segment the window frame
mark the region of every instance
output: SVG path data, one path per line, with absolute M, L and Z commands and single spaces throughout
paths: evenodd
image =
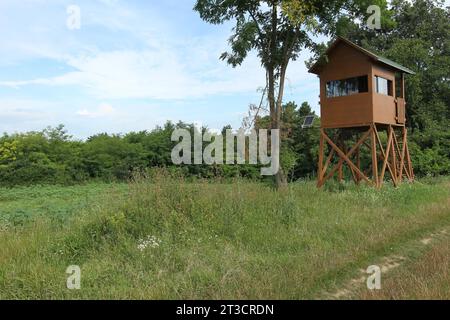
M 335 80 L 330 80 L 325 82 L 325 95 L 326 99 L 330 99 L 342 97 L 346 97 L 360 94 L 369 93 L 369 74 L 365 74 L 363 75 Z M 344 86 L 344 90 L 348 93 L 347 94 L 339 95 L 329 95 L 329 88 L 330 84 L 334 82 L 341 83 L 346 83 L 356 79 L 357 81 L 357 85 L 358 92 L 354 92 L 349 94 L 348 88 L 345 84 Z M 359 80 L 364 77 L 365 83 L 363 83 Z M 362 92 L 359 88 L 363 88 Z
M 375 93 L 378 94 L 386 96 L 389 96 L 394 98 L 394 81 L 391 80 L 393 79 L 389 79 L 382 76 L 376 75 L 374 75 Z M 386 81 L 387 92 L 380 92 L 379 87 L 380 87 L 379 84 L 378 79 L 381 79 Z

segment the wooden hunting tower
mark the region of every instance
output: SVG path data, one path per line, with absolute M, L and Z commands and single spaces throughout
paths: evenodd
M 343 179 L 344 164 L 348 165 L 349 173 L 357 184 L 363 179 L 379 188 L 382 184 L 387 169 L 395 186 L 399 185 L 405 176 L 412 182 L 414 175 L 407 142 L 405 88 L 405 74 L 414 74 L 414 72 L 394 62 L 370 52 L 343 38 L 338 37 L 328 49 L 324 58 L 319 60 L 308 72 L 319 75 L 320 81 L 321 128 L 318 174 L 318 186 L 320 187 L 337 173 L 339 181 Z M 367 148 L 371 156 L 370 161 L 361 161 L 361 148 Z M 385 140 L 379 133 L 386 130 L 387 136 Z

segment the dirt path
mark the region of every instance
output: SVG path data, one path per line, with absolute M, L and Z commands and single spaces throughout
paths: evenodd
M 355 295 L 356 291 L 366 285 L 366 282 L 369 275 L 364 269 L 360 269 L 359 271 L 361 275 L 350 280 L 343 284 L 342 288 L 333 292 L 325 292 L 322 297 L 329 300 L 348 299 Z M 417 248 L 424 249 L 434 243 L 442 240 L 445 238 L 450 238 L 450 226 L 439 229 L 435 232 L 429 234 L 413 242 L 409 245 Z M 389 255 L 391 256 L 386 256 L 379 259 L 376 265 L 380 267 L 382 276 L 387 274 L 393 270 L 402 266 L 402 265 L 409 259 L 401 255 Z

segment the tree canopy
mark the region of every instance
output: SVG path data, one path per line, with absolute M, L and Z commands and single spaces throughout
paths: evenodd
M 375 33 L 354 21 L 349 21 L 338 30 L 339 34 L 362 46 L 378 53 L 411 69 L 417 73 L 412 76 L 408 76 L 406 81 L 407 125 L 411 132 L 413 162 L 419 174 L 447 174 L 450 170 L 450 33 L 450 7 L 444 8 L 444 1 L 430 0 L 415 0 L 411 2 L 404 0 L 393 0 L 391 4 L 390 13 L 393 23 Z
M 410 138 L 411 153 L 415 171 L 418 176 L 450 174 L 450 28 L 450 9 L 444 7 L 442 1 L 432 0 L 393 0 L 388 7 L 384 1 L 301 1 L 294 0 L 277 1 L 199 0 L 195 8 L 206 21 L 217 24 L 233 18 L 236 22 L 230 41 L 230 51 L 221 57 L 235 67 L 242 62 L 251 50 L 257 50 L 263 66 L 272 79 L 263 95 L 272 102 L 269 117 L 259 114 L 251 124 L 257 129 L 275 127 L 281 130 L 282 147 L 281 162 L 287 178 L 291 180 L 315 176 L 318 140 L 318 120 L 313 128 L 302 131 L 302 124 L 305 116 L 315 114 L 306 102 L 299 107 L 295 102 L 282 102 L 283 65 L 287 69 L 286 61 L 297 59 L 301 49 L 309 48 L 319 55 L 326 44 L 315 43 L 314 34 L 321 32 L 330 35 L 339 34 L 364 47 L 387 57 L 415 71 L 416 75 L 408 76 L 406 91 L 408 126 L 412 134 Z M 167 122 L 164 126 L 147 131 L 132 132 L 125 135 L 97 134 L 84 141 L 75 140 L 62 125 L 37 132 L 0 135 L 0 185 L 48 183 L 72 184 L 93 180 L 109 181 L 114 180 L 124 181 L 132 177 L 133 171 L 146 171 L 162 166 L 175 174 L 181 174 L 187 177 L 221 177 L 228 178 L 239 176 L 255 179 L 261 179 L 259 168 L 251 165 L 179 166 L 172 165 L 170 153 L 175 144 L 171 140 L 171 134 L 176 127 L 195 130 L 192 124 Z M 362 19 L 368 6 L 379 3 L 383 9 L 381 30 L 370 30 Z M 273 21 L 276 25 L 276 33 L 271 32 Z M 288 60 L 282 60 L 286 52 L 290 52 Z M 273 35 L 277 41 L 271 41 Z
M 212 24 L 220 24 L 230 20 L 234 21 L 235 25 L 229 40 L 230 50 L 219 57 L 234 67 L 241 64 L 252 50 L 256 52 L 266 72 L 267 94 L 271 124 L 271 129 L 281 129 L 282 110 L 285 82 L 289 62 L 297 60 L 302 50 L 307 49 L 319 52 L 320 44 L 315 41 L 317 34 L 334 35 L 342 19 L 348 19 L 348 17 L 364 19 L 368 5 L 377 4 L 386 13 L 387 4 L 385 0 L 372 1 L 360 0 L 331 0 L 327 1 L 315 0 L 304 1 L 300 0 L 226 0 L 222 1 L 212 0 L 197 0 L 194 10 L 198 12 L 203 20 Z M 285 185 L 286 179 L 282 165 L 276 177 L 276 183 L 278 187 Z

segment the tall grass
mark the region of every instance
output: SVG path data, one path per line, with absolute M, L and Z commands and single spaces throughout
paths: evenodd
M 0 231 L 0 298 L 77 299 L 89 298 L 124 299 L 200 299 L 281 298 L 285 299 L 316 298 L 323 291 L 336 287 L 357 268 L 367 268 L 373 258 L 391 251 L 404 242 L 440 225 L 450 224 L 449 184 L 447 179 L 433 185 L 417 183 L 396 189 L 386 186 L 381 192 L 368 187 L 330 186 L 324 190 L 317 190 L 312 182 L 298 182 L 282 193 L 262 184 L 238 180 L 228 183 L 203 181 L 187 182 L 160 172 L 151 177 L 136 177 L 127 188 L 114 188 L 102 201 L 93 203 L 62 225 L 53 224 L 50 218 L 42 217 L 23 227 Z M 70 265 L 79 265 L 82 271 L 81 290 L 70 291 L 66 287 L 66 268 Z M 147 239 L 152 239 L 145 249 L 140 245 Z
M 356 293 L 360 299 L 429 299 L 450 300 L 450 238 L 447 233 L 447 237 L 441 241 L 433 244 L 423 253 L 414 260 L 407 263 L 402 267 L 394 271 L 383 280 L 382 290 L 376 291 L 360 290 Z

